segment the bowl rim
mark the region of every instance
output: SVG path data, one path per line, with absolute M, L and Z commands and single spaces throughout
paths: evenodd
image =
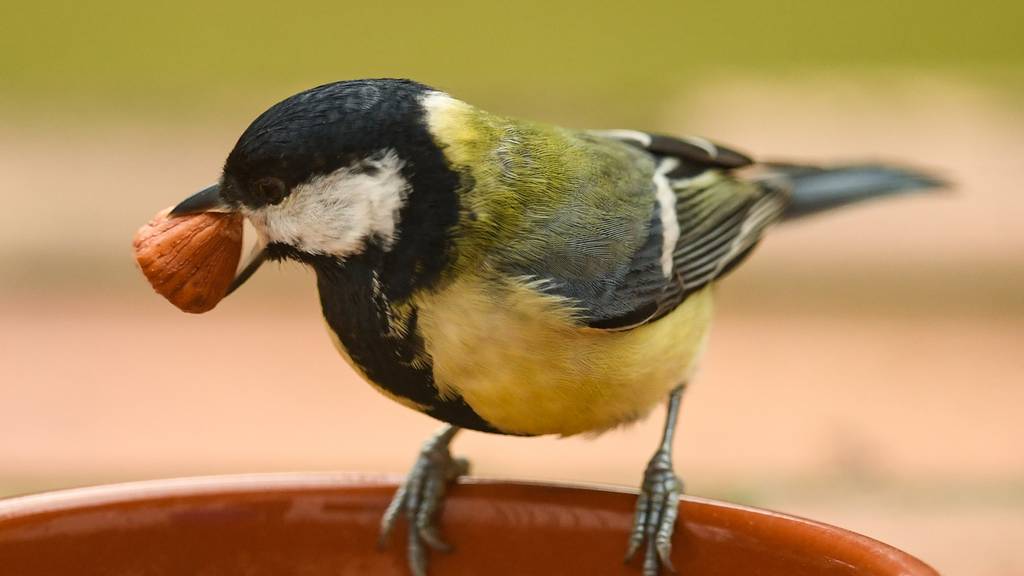
M 0 528 L 4 523 L 41 515 L 50 515 L 68 511 L 153 500 L 193 497 L 253 494 L 266 490 L 301 491 L 348 488 L 397 487 L 404 478 L 391 474 L 316 471 L 312 472 L 274 472 L 192 476 L 124 482 L 55 490 L 0 499 Z M 801 529 L 814 531 L 850 541 L 860 548 L 870 549 L 894 562 L 914 569 L 913 574 L 940 576 L 938 572 L 924 561 L 896 547 L 854 531 L 811 519 L 761 508 L 695 496 L 683 495 L 679 503 L 710 507 L 798 525 Z M 506 486 L 526 488 L 552 488 L 577 491 L 587 491 L 636 496 L 639 492 L 634 488 L 613 484 L 509 480 L 497 478 L 463 477 L 458 480 L 458 484 Z

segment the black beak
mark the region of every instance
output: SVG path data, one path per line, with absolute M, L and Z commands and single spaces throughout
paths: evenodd
M 172 209 L 170 213 L 171 216 L 179 216 L 203 212 L 230 212 L 234 209 L 224 201 L 220 194 L 220 188 L 219 184 L 215 184 L 187 198 Z
M 227 291 L 225 297 L 232 293 L 249 279 L 260 267 L 267 260 L 265 248 L 261 245 L 257 245 L 249 256 L 248 261 L 236 274 Z
M 234 208 L 224 201 L 220 194 L 220 184 L 215 184 L 187 198 L 172 209 L 170 213 L 171 216 L 180 216 L 205 212 L 235 212 Z M 245 263 L 236 274 L 225 296 L 230 294 L 243 284 L 256 272 L 266 259 L 265 247 L 263 241 L 258 241 Z

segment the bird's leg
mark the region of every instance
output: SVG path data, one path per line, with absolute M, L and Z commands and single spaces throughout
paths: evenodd
M 626 560 L 630 560 L 644 543 L 643 576 L 657 576 L 662 565 L 670 571 L 675 572 L 670 559 L 673 535 L 678 511 L 678 502 L 684 486 L 674 471 L 672 463 L 672 444 L 684 385 L 679 386 L 670 393 L 665 425 L 661 444 L 647 465 L 642 486 L 637 501 L 633 527 L 630 537 Z
M 383 545 L 400 515 L 405 516 L 408 524 L 408 559 L 411 572 L 415 576 L 425 576 L 427 567 L 427 551 L 424 545 L 438 551 L 450 551 L 451 547 L 441 539 L 435 518 L 443 501 L 448 483 L 469 472 L 469 462 L 465 459 L 452 457 L 449 448 L 451 441 L 460 429 L 453 426 L 445 426 L 425 443 L 412 469 L 392 500 L 382 519 L 380 541 Z

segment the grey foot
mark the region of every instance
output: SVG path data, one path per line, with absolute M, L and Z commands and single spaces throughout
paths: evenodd
M 678 513 L 678 502 L 683 489 L 682 482 L 673 470 L 670 458 L 667 453 L 658 451 L 645 469 L 644 481 L 637 501 L 633 528 L 630 537 L 626 559 L 627 563 L 644 544 L 643 576 L 657 576 L 663 565 L 669 572 L 675 572 L 671 559 L 672 539 Z
M 448 445 L 457 428 L 446 428 L 426 443 L 407 478 L 398 490 L 382 518 L 380 540 L 381 546 L 386 542 L 399 516 L 405 516 L 408 526 L 408 560 L 411 573 L 415 576 L 426 576 L 428 548 L 442 552 L 449 552 L 452 548 L 441 538 L 437 524 L 437 514 L 443 502 L 447 485 L 459 476 L 468 474 L 469 462 L 462 458 L 452 458 Z

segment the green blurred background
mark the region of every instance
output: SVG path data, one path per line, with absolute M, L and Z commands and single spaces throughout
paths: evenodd
M 567 112 L 575 122 L 656 125 L 659 110 L 676 97 L 698 89 L 701 82 L 724 75 L 753 74 L 776 78 L 823 70 L 846 73 L 892 70 L 902 74 L 948 73 L 1009 88 L 1021 89 L 1024 54 L 1018 31 L 1024 8 L 1019 2 L 986 0 L 969 4 L 944 0 L 925 2 L 864 1 L 852 3 L 781 1 L 589 3 L 579 2 L 416 2 L 401 0 L 382 3 L 312 2 L 203 2 L 145 3 L 102 0 L 89 2 L 7 3 L 0 11 L 4 23 L 0 51 L 5 96 L 22 105 L 94 117 L 111 112 L 178 118 L 195 113 L 237 114 L 240 122 L 251 115 L 245 106 L 260 106 L 290 91 L 342 78 L 392 76 L 420 78 L 485 106 L 529 111 L 564 123 Z
M 780 229 L 720 290 L 719 321 L 704 370 L 687 398 L 676 458 L 693 493 L 771 507 L 846 526 L 906 548 L 951 574 L 1002 575 L 1024 572 L 1024 428 L 1018 412 L 1024 400 L 1024 228 L 1024 45 L 1019 30 L 1024 4 L 1010 1 L 714 2 L 387 2 L 119 2 L 105 1 L 0 4 L 0 441 L 0 495 L 87 483 L 177 475 L 295 469 L 403 470 L 434 423 L 387 402 L 353 376 L 323 337 L 310 275 L 292 266 L 268 270 L 201 319 L 180 314 L 150 292 L 131 264 L 129 237 L 152 213 L 215 180 L 224 157 L 245 125 L 267 106 L 300 89 L 341 78 L 410 76 L 495 112 L 583 127 L 626 127 L 706 135 L 760 156 L 826 162 L 843 158 L 889 160 L 931 168 L 957 183 L 953 192 L 892 200 Z M 456 444 L 488 476 L 636 484 L 658 436 L 658 414 L 643 424 L 591 440 L 527 440 L 468 435 Z

